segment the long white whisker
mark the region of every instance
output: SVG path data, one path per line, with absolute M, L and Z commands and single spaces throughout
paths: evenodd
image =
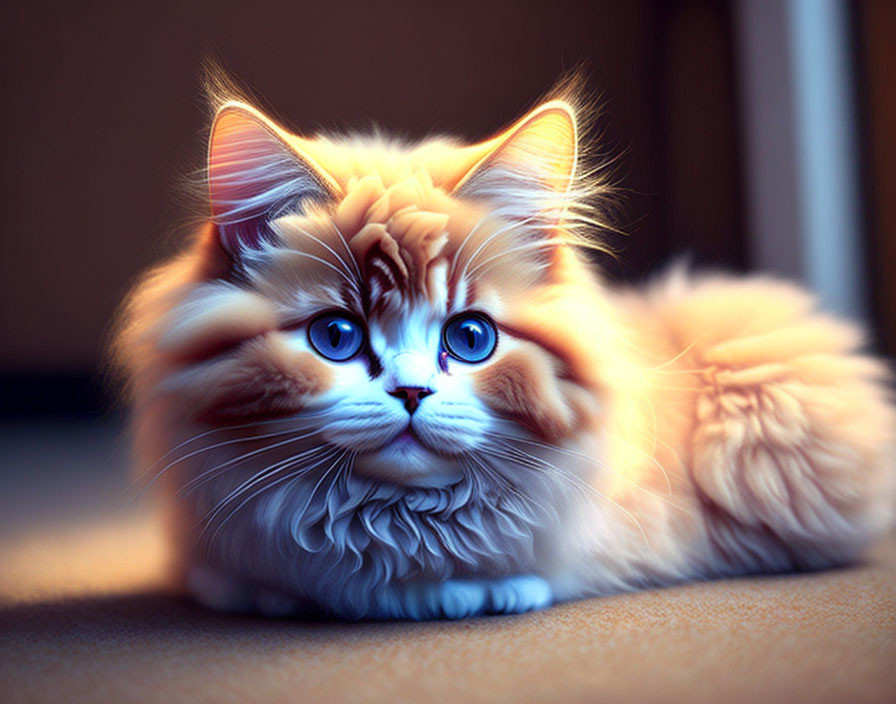
M 553 445 L 508 434 L 492 431 L 491 435 L 496 438 L 501 438 L 514 442 L 528 444 L 551 451 L 557 452 L 582 459 L 597 467 L 609 472 L 643 491 L 659 498 L 674 507 L 690 513 L 690 510 L 655 492 L 641 485 L 629 478 L 615 471 L 611 466 L 583 453 Z M 636 447 L 631 447 L 642 454 L 659 469 L 663 475 L 669 496 L 673 495 L 671 480 L 662 464 L 652 456 Z
M 532 249 L 545 249 L 556 246 L 560 240 L 550 239 L 544 239 L 536 242 L 532 242 L 499 251 L 470 269 L 466 276 L 472 277 L 478 271 L 487 266 L 494 264 L 497 259 L 505 256 Z
M 265 446 L 231 459 L 201 474 L 189 482 L 183 487 L 182 491 L 189 491 L 188 487 L 202 477 L 206 477 L 210 473 L 217 475 L 221 473 L 224 469 L 250 458 L 283 446 L 311 437 L 320 432 L 319 428 L 313 431 L 289 438 L 280 442 Z
M 192 451 L 181 457 L 171 462 L 163 468 L 143 487 L 142 492 L 146 493 L 164 474 L 175 466 L 195 456 L 238 443 L 255 441 L 294 433 L 301 428 L 291 428 L 286 430 L 259 435 L 237 438 L 224 441 L 202 448 Z
M 653 458 L 648 458 L 653 460 L 663 474 L 668 488 L 668 495 L 664 495 L 640 484 L 624 474 L 617 472 L 608 465 L 582 453 L 534 441 L 530 441 L 509 435 L 503 435 L 507 439 L 518 442 L 533 444 L 540 447 L 574 456 L 590 462 L 596 466 L 609 472 L 615 477 L 627 483 L 633 487 L 657 499 L 671 507 L 683 512 L 689 515 L 693 513 L 692 509 L 675 501 L 671 498 L 674 494 L 671 487 L 671 483 L 665 469 Z M 523 451 L 520 447 L 515 449 Z
M 200 521 L 205 525 L 198 539 L 201 539 L 213 523 L 216 517 L 230 504 L 235 501 L 244 493 L 253 487 L 269 478 L 279 471 L 292 465 L 277 463 L 249 479 L 234 490 Z M 308 472 L 339 453 L 339 449 L 329 448 L 320 448 L 325 451 L 323 455 L 310 465 L 303 466 L 295 472 L 290 473 L 268 484 L 253 492 L 228 513 L 215 530 L 208 544 L 212 545 L 229 519 L 251 500 L 271 488 L 287 480 Z M 324 474 L 321 480 L 329 473 L 329 469 Z
M 348 255 L 349 259 L 353 266 L 359 281 L 363 281 L 364 279 L 356 258 L 350 247 L 347 239 L 337 225 L 331 220 L 328 221 L 338 235 Z
M 482 250 L 496 238 L 514 228 L 528 223 L 536 219 L 537 217 L 533 216 L 518 222 L 511 222 L 504 226 L 489 234 L 480 244 L 469 259 L 464 263 L 464 267 L 461 271 L 459 278 L 462 280 L 466 278 L 468 269 Z
M 185 440 L 169 450 L 151 465 L 140 473 L 140 478 L 143 478 L 174 453 L 188 445 L 212 434 L 284 422 L 290 422 L 294 423 L 327 415 L 331 409 L 325 409 L 316 413 L 290 415 L 279 418 L 255 421 L 235 425 L 218 427 L 207 430 Z M 259 436 L 249 436 L 243 440 L 248 441 L 254 439 Z
M 550 471 L 555 473 L 579 491 L 583 498 L 587 498 L 589 492 L 609 503 L 627 516 L 634 523 L 641 535 L 646 545 L 650 546 L 646 533 L 635 515 L 592 485 L 584 481 L 573 473 L 535 456 L 529 455 L 534 462 L 521 461 L 513 454 L 497 452 L 489 450 L 491 455 L 511 461 L 520 466 L 533 470 Z
M 320 257 L 318 257 L 309 253 L 293 249 L 289 249 L 289 253 L 294 255 L 301 256 L 317 261 L 331 269 L 340 275 L 353 289 L 360 297 L 361 293 L 358 282 L 349 276 L 340 268 Z
M 334 256 L 342 265 L 349 276 L 354 275 L 348 264 L 339 253 L 338 253 L 325 242 L 321 239 L 301 228 L 296 228 L 296 231 L 312 239 L 317 242 Z M 355 272 L 360 280 L 360 272 Z
M 342 450 L 341 452 L 334 462 L 321 476 L 310 493 L 308 498 L 302 507 L 297 513 L 300 515 L 305 513 L 313 500 L 316 493 L 330 472 L 349 452 L 349 450 Z M 325 459 L 328 459 L 333 456 L 331 455 Z
M 178 500 L 182 500 L 199 488 L 200 486 L 209 482 L 216 476 L 221 474 L 222 465 L 216 465 L 204 471 L 185 484 L 178 492 L 175 497 Z M 320 446 L 315 446 L 279 461 L 275 464 L 280 464 L 286 462 L 298 461 L 312 455 L 320 450 Z
M 451 263 L 450 270 L 450 278 L 453 278 L 457 262 L 461 252 L 474 235 L 485 222 L 494 217 L 494 214 L 489 212 L 484 215 L 471 229 L 464 238 L 459 246 L 456 250 Z
M 533 498 L 525 495 L 517 488 L 509 478 L 505 477 L 497 470 L 489 465 L 483 457 L 478 457 L 470 453 L 466 453 L 466 457 L 467 461 L 476 466 L 479 471 L 483 472 L 493 480 L 499 482 L 506 490 L 525 504 L 541 511 L 544 516 L 550 521 L 553 521 L 555 517 L 551 515 L 548 510 Z

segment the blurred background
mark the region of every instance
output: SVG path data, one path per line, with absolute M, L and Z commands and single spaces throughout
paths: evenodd
M 695 264 L 741 272 L 764 270 L 802 280 L 820 292 L 826 306 L 868 320 L 879 352 L 896 353 L 896 105 L 896 4 L 888 0 L 845 2 L 834 0 L 612 0 L 389 2 L 72 2 L 48 1 L 6 4 L 0 37 L 2 92 L 2 255 L 0 259 L 0 464 L 0 512 L 7 522 L 32 516 L 50 477 L 60 505 L 78 505 L 78 491 L 102 501 L 79 473 L 99 467 L 120 476 L 124 456 L 113 392 L 103 378 L 103 353 L 113 313 L 139 271 L 178 249 L 185 222 L 180 182 L 202 162 L 207 115 L 201 92 L 202 58 L 210 50 L 263 100 L 262 106 L 294 131 L 380 127 L 414 138 L 442 131 L 474 140 L 488 136 L 527 109 L 564 71 L 581 65 L 604 107 L 598 126 L 600 150 L 615 159 L 615 179 L 624 201 L 616 223 L 627 235 L 612 238 L 620 259 L 601 261 L 609 278 L 641 281 L 676 256 L 686 253 Z

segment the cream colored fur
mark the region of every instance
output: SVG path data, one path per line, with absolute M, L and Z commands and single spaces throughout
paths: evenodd
M 685 574 L 711 575 L 824 567 L 855 560 L 875 537 L 891 525 L 894 505 L 894 417 L 884 364 L 856 352 L 862 340 L 858 328 L 819 312 L 811 295 L 792 285 L 762 277 L 736 278 L 723 275 L 690 275 L 680 268 L 642 292 L 622 291 L 617 303 L 639 334 L 645 385 L 643 402 L 653 416 L 634 452 L 621 451 L 636 482 L 616 481 L 615 496 L 646 529 L 645 544 L 666 542 L 681 529 L 686 537 L 670 547 Z M 659 474 L 671 477 L 672 488 L 659 481 Z M 656 496 L 645 497 L 642 487 L 649 486 Z M 701 516 L 697 522 L 675 515 Z

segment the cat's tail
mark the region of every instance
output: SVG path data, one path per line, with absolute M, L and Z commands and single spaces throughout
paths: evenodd
M 691 345 L 685 362 L 700 370 L 701 383 L 694 406 L 695 430 L 690 440 L 691 475 L 704 515 L 708 537 L 721 572 L 764 571 L 820 568 L 853 561 L 880 535 L 892 528 L 896 509 L 896 422 L 890 371 L 882 361 L 862 352 L 864 334 L 858 326 L 818 311 L 813 297 L 797 287 L 768 278 L 694 277 L 678 269 L 648 293 L 651 304 L 684 346 Z

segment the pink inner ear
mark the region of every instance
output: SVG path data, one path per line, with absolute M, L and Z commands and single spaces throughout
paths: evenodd
M 325 191 L 309 166 L 274 131 L 248 110 L 234 106 L 226 107 L 219 113 L 212 131 L 208 161 L 208 185 L 213 220 L 219 227 L 223 244 L 231 254 L 237 254 L 241 248 L 258 246 L 261 240 L 270 235 L 266 225 L 268 219 L 292 207 L 297 207 L 302 198 L 326 196 Z
M 500 135 L 486 143 L 490 150 L 462 177 L 459 187 L 463 188 L 467 182 L 487 177 L 493 171 L 525 173 L 537 180 L 546 188 L 558 191 L 566 190 L 574 174 L 577 154 L 577 131 L 575 117 L 570 107 L 561 101 L 553 101 L 537 108 Z
M 512 221 L 530 223 L 546 232 L 553 232 L 576 196 L 569 191 L 575 176 L 577 157 L 577 129 L 574 115 L 570 107 L 561 101 L 553 101 L 536 109 L 490 143 L 491 151 L 465 175 L 457 189 L 461 196 L 487 199 L 493 202 L 502 216 Z
M 248 117 L 231 110 L 221 114 L 216 121 L 209 150 L 208 167 L 208 182 L 213 214 L 216 219 L 225 216 L 255 194 L 258 185 L 248 178 L 254 172 L 265 165 L 276 148 L 272 135 L 266 139 L 263 128 Z

